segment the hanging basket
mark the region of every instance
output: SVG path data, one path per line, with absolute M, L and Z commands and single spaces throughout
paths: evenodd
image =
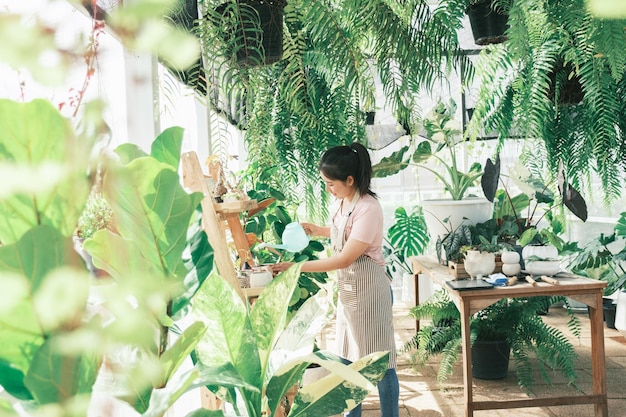
M 217 11 L 223 16 L 224 26 L 232 29 L 225 31 L 226 44 L 231 56 L 236 56 L 236 60 L 239 65 L 250 66 L 266 65 L 274 63 L 282 59 L 283 49 L 283 25 L 284 9 L 286 5 L 286 0 L 239 0 L 235 3 L 225 3 L 218 7 Z
M 550 74 L 550 86 L 549 95 L 550 99 L 554 100 L 556 90 L 558 85 L 558 94 L 557 103 L 560 105 L 570 105 L 580 103 L 584 97 L 584 92 L 578 76 L 570 64 L 564 65 L 562 63 L 558 63 Z
M 475 43 L 482 46 L 484 45 L 502 43 L 508 39 L 505 33 L 508 26 L 508 14 L 493 10 L 489 1 L 479 3 L 470 5 L 466 11 L 469 18 Z

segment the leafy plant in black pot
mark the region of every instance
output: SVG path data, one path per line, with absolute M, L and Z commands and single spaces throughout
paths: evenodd
M 504 377 L 506 373 L 495 373 L 491 370 L 476 370 L 476 358 L 481 355 L 474 352 L 475 347 L 483 342 L 504 342 L 510 346 L 503 351 L 503 357 L 507 357 L 509 348 L 512 355 L 519 384 L 529 393 L 536 380 L 535 370 L 538 370 L 543 380 L 549 383 L 551 378 L 547 370 L 557 370 L 573 385 L 576 380 L 575 363 L 577 355 L 572 344 L 560 330 L 548 325 L 536 313 L 546 301 L 538 298 L 523 298 L 503 299 L 476 313 L 471 319 L 470 324 L 473 364 L 472 374 L 478 378 Z M 418 366 L 424 364 L 429 358 L 440 354 L 437 380 L 442 383 L 452 374 L 454 365 L 459 358 L 461 342 L 460 314 L 446 291 L 441 290 L 426 302 L 411 309 L 410 315 L 418 320 L 431 319 L 431 324 L 422 326 L 417 334 L 403 346 L 403 351 L 411 353 Z M 580 321 L 568 310 L 570 318 L 568 325 L 576 337 L 580 334 Z M 564 297 L 551 297 L 549 303 L 564 301 Z M 493 362 L 494 356 L 489 356 L 489 362 Z M 504 361 L 508 367 L 508 360 Z
M 615 292 L 626 288 L 626 267 L 624 263 L 626 260 L 626 212 L 622 212 L 618 220 L 613 229 L 613 233 L 606 235 L 602 233 L 587 243 L 577 255 L 573 257 L 569 265 L 573 272 L 586 276 L 603 280 L 608 282 L 608 286 L 605 290 L 605 294 L 609 295 Z
M 470 0 L 470 4 L 466 10 L 470 23 L 475 43 L 482 46 L 490 44 L 502 43 L 508 39 L 505 33 L 508 27 L 508 16 L 509 1 L 485 0 Z

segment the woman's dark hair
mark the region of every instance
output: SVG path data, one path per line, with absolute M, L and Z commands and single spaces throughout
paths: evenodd
M 370 189 L 370 185 L 372 176 L 372 168 L 370 156 L 368 150 L 358 142 L 354 142 L 347 146 L 339 146 L 328 149 L 323 155 L 318 166 L 319 171 L 323 173 L 329 179 L 341 181 L 346 181 L 349 176 L 353 176 L 358 192 L 362 195 L 370 194 L 376 198 L 376 194 Z

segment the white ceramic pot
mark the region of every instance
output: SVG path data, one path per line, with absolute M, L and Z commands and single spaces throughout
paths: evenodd
M 501 255 L 501 259 L 503 264 L 519 264 L 520 258 L 520 256 L 518 252 L 514 251 L 503 251 Z
M 431 242 L 435 242 L 438 236 L 442 236 L 448 233 L 449 228 L 455 229 L 462 223 L 468 225 L 472 225 L 486 221 L 492 217 L 493 209 L 493 204 L 484 198 L 467 198 L 462 200 L 440 199 L 424 200 L 421 204 L 424 212 L 424 216 L 428 231 L 431 237 Z M 449 219 L 446 223 L 442 222 L 447 218 Z
M 620 331 L 622 335 L 626 336 L 626 290 L 623 290 L 618 293 L 616 310 L 615 315 L 615 328 Z
M 472 278 L 476 278 L 486 276 L 494 272 L 496 266 L 495 261 L 495 253 L 475 250 L 470 250 L 465 254 L 464 266 L 466 271 Z
M 526 263 L 526 259 L 535 256 L 547 260 L 555 260 L 559 257 L 557 248 L 552 245 L 528 245 L 523 247 L 522 252 L 522 257 Z
M 547 275 L 549 276 L 557 274 L 560 270 L 560 261 L 556 260 L 544 261 L 529 261 L 525 260 L 525 271 L 530 274 L 535 275 Z
M 521 265 L 518 263 L 503 263 L 502 266 L 502 273 L 507 276 L 513 276 L 519 274 L 521 270 Z
M 255 288 L 264 287 L 268 285 L 272 280 L 273 276 L 271 272 L 265 271 L 260 271 L 258 272 L 254 272 L 250 274 L 250 287 Z

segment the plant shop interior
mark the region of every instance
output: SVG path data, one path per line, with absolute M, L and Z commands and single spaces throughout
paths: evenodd
M 101 417 L 316 417 L 348 415 L 354 417 L 626 416 L 626 123 L 626 0 L 0 0 L 0 356 L 0 416 Z M 391 289 L 394 351 L 377 349 L 349 358 L 339 349 L 348 305 L 345 267 L 310 273 L 344 245 L 329 233 L 312 234 L 311 224 L 331 225 L 350 199 L 333 191 L 333 183 L 350 188 L 357 179 L 328 177 L 321 162 L 329 149 L 365 149 L 373 166 L 364 170 L 382 211 L 382 239 L 368 247 L 380 255 L 385 294 L 376 294 L 372 305 L 381 305 Z M 383 382 L 394 368 L 399 382 L 398 407 L 383 405 Z M 345 217 L 357 211 L 358 193 Z M 375 326 L 363 318 L 360 327 Z

